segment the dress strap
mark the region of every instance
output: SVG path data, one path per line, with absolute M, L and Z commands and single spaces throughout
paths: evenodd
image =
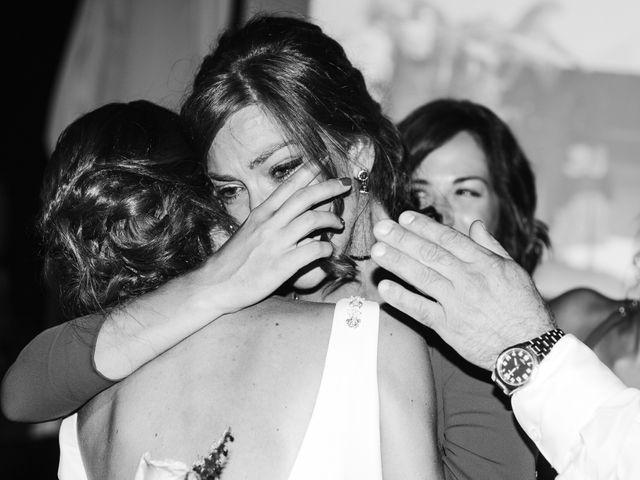
M 58 472 L 58 476 L 59 480 L 87 480 L 87 476 L 81 455 L 78 438 L 77 427 L 77 414 L 72 414 L 64 419 L 61 423 L 59 434 L 59 442 L 60 452 Z
M 290 476 L 288 480 L 340 480 L 355 479 L 382 480 L 380 437 L 379 400 L 377 370 L 377 354 L 379 319 L 379 307 L 377 303 L 367 301 L 359 297 L 352 297 L 336 302 L 331 333 L 320 387 L 310 421 Z

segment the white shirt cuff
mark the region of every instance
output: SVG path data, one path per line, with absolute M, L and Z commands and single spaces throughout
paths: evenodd
M 519 423 L 527 434 L 536 444 L 541 452 L 558 471 L 562 471 L 564 467 L 571 460 L 574 449 L 580 445 L 580 433 L 585 425 L 593 418 L 594 412 L 608 400 L 626 389 L 621 380 L 597 358 L 595 353 L 572 335 L 566 335 L 555 345 L 547 356 L 541 363 L 530 382 L 515 393 L 512 398 L 512 409 Z

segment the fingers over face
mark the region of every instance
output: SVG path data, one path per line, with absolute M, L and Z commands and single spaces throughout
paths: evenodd
M 326 202 L 349 191 L 351 187 L 351 179 L 331 179 L 304 187 L 293 193 L 290 198 L 286 199 L 274 216 L 280 217 L 283 222 L 288 222 L 315 206 Z
M 308 241 L 305 241 L 296 248 L 290 251 L 284 260 L 290 268 L 289 277 L 296 273 L 300 269 L 305 267 L 316 260 L 328 257 L 333 253 L 333 245 L 329 242 L 312 239 L 308 239 Z
M 404 254 L 425 265 L 436 270 L 445 275 L 453 268 L 460 267 L 460 263 L 465 261 L 459 259 L 446 248 L 409 230 L 398 224 L 390 220 L 384 220 L 377 223 L 374 227 L 374 234 L 378 240 L 400 251 Z
M 281 207 L 296 191 L 308 185 L 320 176 L 320 170 L 313 164 L 306 162 L 285 181 L 275 189 L 267 199 L 262 204 L 266 210 L 268 207 L 271 211 L 275 211 Z
M 505 258 L 511 258 L 507 251 L 502 246 L 486 229 L 482 221 L 476 220 L 471 224 L 469 234 L 470 238 L 480 245 Z
M 446 225 L 440 223 L 428 217 L 417 212 L 409 211 L 401 213 L 398 223 L 403 227 L 412 232 L 420 237 L 444 248 L 462 260 L 468 261 L 472 261 L 480 257 L 486 256 L 489 251 L 483 246 L 478 244 L 469 237 Z
M 330 229 L 338 231 L 343 229 L 343 224 L 340 218 L 332 212 L 322 211 L 315 211 L 311 210 L 304 213 L 292 221 L 282 229 L 282 236 L 280 240 L 283 243 L 289 243 L 294 245 L 301 239 L 317 231 Z

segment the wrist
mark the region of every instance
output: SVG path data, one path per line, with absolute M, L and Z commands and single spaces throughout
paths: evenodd
M 216 265 L 215 256 L 209 259 L 198 269 L 178 279 L 184 284 L 180 287 L 186 297 L 183 302 L 184 306 L 197 318 L 204 317 L 214 319 L 222 315 L 234 312 L 238 310 L 231 300 L 237 293 L 229 288 L 230 284 L 228 278 L 231 276 L 220 271 L 220 264 Z
M 525 342 L 519 343 L 506 348 L 497 357 L 492 373 L 492 380 L 507 395 L 511 395 L 520 388 L 527 384 L 535 374 L 539 365 L 550 352 L 553 347 L 565 334 L 561 329 L 553 328 Z

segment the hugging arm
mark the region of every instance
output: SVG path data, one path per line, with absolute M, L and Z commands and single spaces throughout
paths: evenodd
M 220 316 L 254 304 L 269 296 L 298 270 L 317 259 L 331 255 L 332 247 L 329 242 L 305 238 L 315 230 L 328 229 L 341 230 L 342 222 L 334 213 L 310 210 L 313 206 L 348 191 L 350 185 L 335 179 L 310 185 L 316 174 L 307 169 L 300 169 L 292 178 L 277 189 L 261 206 L 257 207 L 231 239 L 200 267 L 168 282 L 156 290 L 143 295 L 105 315 L 92 315 L 71 321 L 42 332 L 24 348 L 3 379 L 1 397 L 3 414 L 13 421 L 40 422 L 68 415 L 114 382 L 122 379 Z

